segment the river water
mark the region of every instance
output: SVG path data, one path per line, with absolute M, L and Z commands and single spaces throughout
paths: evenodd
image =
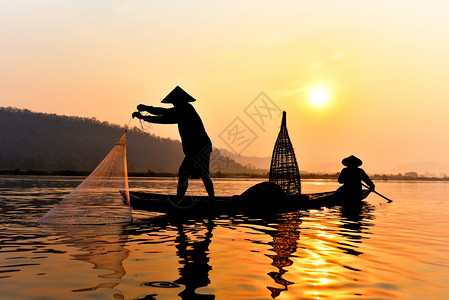
M 122 225 L 46 226 L 37 224 L 37 220 L 77 186 L 84 178 L 76 177 L 0 176 L 0 299 L 251 299 L 449 299 L 449 182 L 416 182 L 386 181 L 376 182 L 377 190 L 395 201 L 389 203 L 372 192 L 361 211 L 347 211 L 339 207 L 295 212 L 259 217 L 240 215 L 215 217 L 208 219 L 173 219 L 161 214 L 134 210 L 134 223 Z M 166 192 L 174 189 L 176 181 L 165 178 L 130 178 L 130 190 L 147 190 L 157 192 Z M 260 181 L 255 179 L 214 179 L 217 195 L 238 194 Z M 305 193 L 334 190 L 338 185 L 331 180 L 306 180 L 301 184 Z M 191 189 L 196 192 L 202 192 L 200 185 L 194 183 Z

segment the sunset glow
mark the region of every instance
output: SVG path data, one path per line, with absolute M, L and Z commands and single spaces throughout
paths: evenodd
M 312 87 L 309 95 L 310 101 L 316 106 L 322 106 L 326 104 L 328 102 L 329 98 L 329 94 L 327 90 L 325 88 L 321 87 Z
M 0 31 L 0 76 L 2 83 L 0 106 L 13 106 L 39 112 L 86 117 L 123 125 L 128 123 L 132 113 L 140 103 L 156 106 L 178 84 L 197 100 L 194 104 L 215 147 L 232 151 L 221 133 L 238 117 L 257 136 L 241 155 L 270 157 L 281 119 L 278 113 L 258 107 L 260 115 L 256 116 L 249 111 L 254 99 L 263 91 L 287 116 L 290 136 L 303 170 L 337 172 L 335 168 L 320 167 L 334 165 L 349 153 L 358 154 L 366 164 L 368 172 L 390 172 L 400 165 L 431 160 L 445 166 L 449 165 L 447 153 L 447 121 L 449 114 L 447 80 L 449 41 L 448 5 L 445 1 L 416 2 L 392 5 L 385 0 L 368 3 L 352 0 L 345 4 L 346 10 L 337 2 L 305 2 L 289 1 L 272 4 L 268 2 L 258 3 L 256 11 L 252 2 L 237 2 L 231 5 L 225 2 L 153 1 L 112 2 L 100 1 L 93 4 L 71 0 L 40 3 L 20 0 L 3 2 L 0 6 L 0 18 L 3 22 Z M 176 126 L 155 125 L 150 132 L 155 135 L 180 140 Z M 434 171 L 438 176 L 447 170 L 440 168 Z M 425 127 L 418 126 L 416 120 L 421 120 Z M 389 7 L 390 13 L 385 16 L 385 7 Z M 138 125 L 135 119 L 130 127 Z

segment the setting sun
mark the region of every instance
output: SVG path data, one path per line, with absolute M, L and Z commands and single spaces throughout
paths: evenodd
M 309 98 L 312 103 L 317 106 L 321 106 L 327 103 L 329 99 L 329 94 L 327 90 L 325 88 L 321 87 L 312 87 L 310 90 Z

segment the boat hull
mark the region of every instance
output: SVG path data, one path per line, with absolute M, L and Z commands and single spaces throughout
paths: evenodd
M 228 197 L 216 197 L 213 202 L 206 196 L 185 196 L 185 203 L 196 203 L 193 206 L 182 208 L 174 205 L 177 201 L 176 195 L 170 195 L 133 191 L 129 191 L 130 201 L 130 205 L 135 209 L 166 213 L 189 214 L 232 214 L 239 213 L 282 212 L 299 210 L 304 209 L 315 209 L 323 207 L 342 206 L 346 206 L 355 205 L 368 196 L 371 191 L 363 189 L 360 199 L 355 201 L 348 201 L 340 191 L 334 191 L 321 193 L 305 194 L 298 196 L 288 197 L 271 187 L 268 190 L 264 185 L 258 186 L 256 185 L 241 195 L 237 195 Z M 125 193 L 121 194 L 126 198 Z

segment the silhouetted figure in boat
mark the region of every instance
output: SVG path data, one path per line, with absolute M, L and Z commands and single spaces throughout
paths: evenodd
M 174 104 L 172 108 L 164 108 L 148 106 L 141 104 L 137 106 L 138 112 L 134 112 L 132 116 L 151 123 L 168 124 L 178 124 L 178 128 L 182 143 L 183 150 L 185 157 L 180 167 L 178 177 L 177 195 L 180 199 L 185 195 L 188 185 L 188 178 L 201 178 L 208 194 L 211 200 L 214 200 L 214 191 L 213 184 L 209 176 L 209 169 L 210 155 L 212 151 L 212 143 L 206 132 L 203 124 L 199 116 L 194 108 L 189 102 L 197 101 L 178 86 L 168 94 L 161 102 Z M 146 111 L 153 115 L 144 116 L 139 112 Z
M 342 164 L 347 168 L 343 168 L 339 177 L 338 180 L 339 183 L 343 184 L 343 186 L 339 188 L 339 191 L 343 192 L 345 197 L 349 198 L 352 200 L 360 200 L 362 189 L 362 180 L 370 187 L 370 190 L 374 191 L 375 187 L 374 183 L 370 179 L 363 169 L 358 167 L 362 165 L 362 161 L 358 158 L 352 155 L 343 159 Z

